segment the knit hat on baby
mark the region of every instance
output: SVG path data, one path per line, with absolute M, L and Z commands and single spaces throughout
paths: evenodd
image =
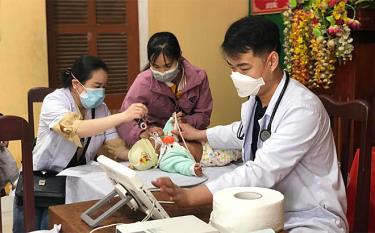
M 147 139 L 140 139 L 133 145 L 128 154 L 129 162 L 130 162 L 129 167 L 130 167 L 137 170 L 146 170 L 154 167 L 158 165 L 158 156 L 153 146 L 149 140 Z

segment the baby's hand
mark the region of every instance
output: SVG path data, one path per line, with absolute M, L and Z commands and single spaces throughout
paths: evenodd
M 200 163 L 196 163 L 194 166 L 194 171 L 197 177 L 198 176 L 202 176 L 203 174 L 202 167 Z
M 128 122 L 135 119 L 140 119 L 144 117 L 148 112 L 148 110 L 146 106 L 140 103 L 135 103 L 131 105 L 123 112 L 122 113 L 124 116 L 124 122 Z

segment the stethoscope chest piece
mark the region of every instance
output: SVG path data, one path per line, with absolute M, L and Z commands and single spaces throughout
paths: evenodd
M 261 130 L 260 135 L 260 137 L 261 141 L 265 142 L 267 140 L 271 137 L 271 132 L 269 130 L 263 129 L 265 130 Z

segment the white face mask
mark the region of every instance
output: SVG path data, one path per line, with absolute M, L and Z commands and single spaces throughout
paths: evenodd
M 178 62 L 176 66 L 176 67 L 172 69 L 168 70 L 164 72 L 160 72 L 156 70 L 154 70 L 151 66 L 150 68 L 154 78 L 159 81 L 164 82 L 169 82 L 173 81 L 176 77 L 179 71 L 178 68 Z
M 265 85 L 265 83 L 262 77 L 261 76 L 258 80 L 250 76 L 241 74 L 241 73 L 232 71 L 231 77 L 238 94 L 240 97 L 244 97 L 253 96 L 257 95 L 261 86 Z

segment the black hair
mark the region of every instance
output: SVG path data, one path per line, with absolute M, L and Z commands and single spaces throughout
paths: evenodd
M 180 46 L 178 41 L 176 37 L 173 33 L 169 32 L 159 32 L 154 34 L 150 37 L 150 38 L 147 45 L 147 52 L 149 64 L 147 65 L 145 69 L 148 69 L 153 62 L 157 59 L 160 54 L 163 54 L 164 57 L 167 57 L 173 60 L 179 60 L 182 54 Z
M 245 17 L 233 23 L 228 29 L 221 47 L 226 55 L 230 57 L 235 57 L 242 53 L 246 53 L 251 50 L 255 56 L 260 56 L 270 52 L 275 51 L 280 54 L 281 50 L 280 37 L 278 27 L 275 23 L 263 17 L 259 16 L 248 16 L 250 17 Z
M 61 72 L 60 77 L 61 82 L 63 87 L 65 88 L 70 87 L 72 86 L 72 82 L 73 76 L 79 81 L 83 84 L 88 80 L 91 78 L 92 72 L 98 70 L 102 69 L 107 72 L 108 72 L 108 70 L 107 66 L 100 58 L 88 55 L 83 55 L 75 60 L 72 67 L 65 70 Z

